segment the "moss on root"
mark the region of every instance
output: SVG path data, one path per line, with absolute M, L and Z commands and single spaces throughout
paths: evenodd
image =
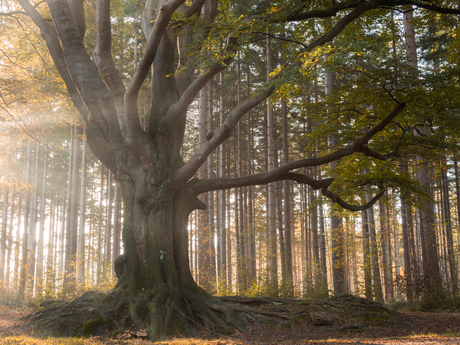
M 236 329 L 243 331 L 248 324 L 265 324 L 270 327 L 294 328 L 298 325 L 307 322 L 315 326 L 333 330 L 357 330 L 356 325 L 382 325 L 393 319 L 393 312 L 381 304 L 349 295 L 322 300 L 299 300 L 264 297 L 263 298 L 227 297 L 221 299 L 197 294 L 183 288 L 174 287 L 167 289 L 140 291 L 135 295 L 130 297 L 129 289 L 117 289 L 105 294 L 94 292 L 86 293 L 70 302 L 55 302 L 46 303 L 29 318 L 30 323 L 34 323 L 34 332 L 41 336 L 82 336 L 129 333 L 136 334 L 136 329 L 146 334 L 153 341 L 163 336 L 180 335 L 198 336 L 199 332 L 205 330 L 209 335 L 230 334 Z

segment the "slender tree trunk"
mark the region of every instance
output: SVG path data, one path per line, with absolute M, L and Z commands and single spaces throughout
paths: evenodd
M 19 257 L 21 249 L 21 236 L 22 214 L 22 208 L 23 196 L 23 192 L 19 191 L 18 208 L 17 220 L 16 237 L 14 255 L 14 273 L 13 286 L 19 288 L 19 279 L 21 270 Z
M 228 226 L 227 229 L 227 237 L 226 239 L 227 247 L 226 251 L 227 255 L 227 279 L 229 292 L 233 292 L 233 274 L 232 251 L 232 244 L 231 240 L 230 221 L 231 217 L 230 202 L 230 196 L 231 192 L 227 190 L 226 194 L 227 216 L 228 214 L 227 221 Z M 230 149 L 226 150 L 227 157 L 226 161 L 227 167 L 227 176 L 231 175 L 230 174 L 231 168 L 231 160 Z
M 456 159 L 454 159 L 454 163 L 455 183 L 456 198 L 457 214 L 457 228 L 459 228 L 460 230 L 460 182 L 458 164 L 458 160 Z M 457 237 L 460 238 L 460 236 Z
M 77 256 L 78 226 L 78 212 L 79 202 L 78 204 L 79 195 L 78 191 L 79 187 L 79 183 L 80 149 L 80 145 L 81 141 L 80 136 L 81 134 L 79 126 L 75 126 L 74 131 L 74 150 L 72 167 L 74 170 L 72 174 L 72 189 L 71 194 L 72 198 L 71 209 L 71 250 L 70 254 L 72 269 L 71 268 L 72 275 L 71 280 L 73 285 L 77 282 L 76 277 Z
M 208 251 L 209 255 L 209 278 L 211 289 L 206 290 L 212 294 L 216 293 L 216 272 L 215 227 L 215 216 L 214 201 L 215 191 L 209 191 L 208 194 L 207 208 L 208 214 L 208 239 L 209 247 Z M 213 116 L 213 80 L 211 79 L 208 83 L 207 94 L 207 115 L 206 113 L 207 121 L 206 120 L 207 127 L 207 141 L 214 129 Z M 211 153 L 207 160 L 207 174 L 208 178 L 213 178 L 215 177 L 213 169 L 214 163 L 214 153 Z
M 364 273 L 365 293 L 365 297 L 372 300 L 372 270 L 371 255 L 369 239 L 369 226 L 368 213 L 366 210 L 361 212 L 362 218 L 362 225 L 363 247 L 363 257 Z
M 37 247 L 36 232 L 38 209 L 39 171 L 40 146 L 37 141 L 35 154 L 34 173 L 34 187 L 32 207 L 32 220 L 29 225 L 30 227 L 29 232 L 28 249 L 29 253 L 28 264 L 28 279 L 30 288 L 29 293 L 31 297 L 35 297 L 36 285 L 36 254 Z
M 10 274 L 11 260 L 15 260 L 12 257 L 12 252 L 16 249 L 13 245 L 13 226 L 15 209 L 16 187 L 14 184 L 11 196 L 10 219 L 8 231 L 8 239 L 7 256 L 5 281 L 9 284 L 10 278 Z M 15 284 L 12 285 L 15 286 Z
M 282 275 L 283 291 L 284 295 L 288 294 L 286 282 L 287 273 L 286 272 L 285 237 L 283 226 L 282 198 L 281 196 L 282 192 L 282 182 L 277 182 L 275 188 L 276 208 L 278 231 L 279 244 L 280 250 L 281 271 Z M 279 167 L 278 166 L 278 155 L 276 154 L 275 162 L 276 162 L 275 168 Z
M 268 269 L 270 290 L 277 291 L 278 287 L 277 249 L 276 222 L 276 197 L 275 192 L 276 184 L 271 182 L 268 186 L 268 244 L 269 248 L 268 253 Z M 276 148 L 275 135 L 275 122 L 273 110 L 269 100 L 267 102 L 267 107 L 268 153 L 268 170 L 273 170 L 275 167 L 275 152 Z M 272 70 L 272 58 L 271 41 L 269 36 L 267 36 L 267 79 L 269 79 L 269 75 Z
M 47 174 L 48 154 L 47 150 L 47 146 L 45 145 L 43 164 L 43 177 L 41 198 L 40 213 L 40 221 L 39 236 L 37 258 L 37 268 L 36 272 L 37 282 L 36 286 L 37 296 L 41 296 L 44 281 L 43 280 L 44 254 L 44 237 L 46 212 L 46 196 Z
M 6 259 L 7 237 L 7 227 L 8 195 L 8 190 L 6 187 L 4 190 L 3 196 L 2 219 L 2 230 L 1 234 L 0 253 L 0 282 L 4 282 L 5 277 L 5 273 L 8 268 L 6 266 Z
M 244 238 L 244 222 L 243 199 L 243 187 L 235 188 L 236 212 L 237 222 L 235 222 L 236 238 L 237 265 L 238 289 L 240 293 L 247 290 L 246 279 L 247 274 L 246 263 L 246 258 Z M 236 175 L 241 178 L 242 174 L 242 125 L 240 120 L 237 127 L 237 171 Z M 241 101 L 241 69 L 240 60 L 238 60 L 237 69 L 237 104 L 240 105 Z
M 248 261 L 248 273 L 249 287 L 256 281 L 256 248 L 255 225 L 253 209 L 254 207 L 253 188 L 252 185 L 247 187 L 248 193 Z M 251 112 L 248 112 L 247 125 L 247 141 L 248 145 L 247 154 L 247 162 L 248 174 L 253 174 L 253 157 L 252 153 L 253 143 L 253 130 L 251 120 Z M 251 86 L 250 79 L 250 72 L 248 66 L 247 79 L 247 89 L 248 97 L 249 99 Z
M 322 204 L 320 204 L 318 208 L 319 210 L 319 217 L 320 247 L 320 257 L 321 263 L 320 267 L 321 271 L 321 278 L 322 276 L 326 297 L 328 294 L 328 281 L 327 270 L 326 247 L 326 234 L 325 229 L 323 209 Z
M 454 296 L 458 293 L 457 270 L 457 266 L 455 258 L 453 240 L 452 227 L 450 207 L 449 192 L 449 185 L 448 181 L 447 170 L 442 165 L 441 170 L 441 181 L 443 200 L 442 204 L 443 208 L 444 222 L 446 234 L 448 255 L 448 259 L 450 271 L 450 275 L 452 290 L 452 295 Z
M 109 169 L 108 174 L 107 191 L 107 217 L 105 235 L 105 265 L 108 266 L 111 264 L 112 260 L 112 220 L 113 216 L 112 212 L 113 208 L 113 198 L 112 183 L 113 185 L 112 178 L 112 173 Z
M 71 293 L 75 290 L 76 284 L 76 266 L 77 246 L 78 224 L 78 185 L 79 165 L 80 143 L 78 127 L 73 126 L 73 130 L 71 150 L 71 155 L 69 171 L 70 182 L 69 185 L 70 192 L 68 194 L 69 198 L 67 208 L 66 233 L 65 262 L 64 291 L 64 294 Z
M 102 274 L 103 270 L 102 269 L 103 263 L 102 259 L 103 255 L 102 248 L 103 248 L 102 243 L 102 233 L 103 211 L 104 178 L 105 172 L 104 165 L 101 163 L 101 176 L 100 185 L 99 208 L 99 218 L 97 236 L 98 249 L 97 250 L 97 284 L 101 283 L 102 278 Z
M 291 206 L 290 183 L 287 179 L 283 183 L 284 214 L 285 243 L 286 271 L 286 284 L 290 287 L 289 292 L 290 290 L 289 296 L 292 296 L 293 290 L 291 287 L 293 286 L 292 259 L 292 245 L 291 240 L 292 236 L 291 229 Z M 286 102 L 283 98 L 282 103 L 283 134 L 283 164 L 287 164 L 289 161 L 288 130 L 288 111 Z M 316 253 L 318 252 L 317 231 L 314 238 L 316 241 Z
M 68 193 L 62 195 L 62 205 L 60 210 L 61 220 L 61 225 L 59 237 L 58 242 L 59 240 L 59 245 L 58 260 L 57 258 L 58 264 L 58 272 L 57 276 L 62 279 L 65 275 L 65 243 L 66 237 L 67 221 L 67 217 L 68 197 L 69 197 Z
M 368 220 L 370 240 L 371 260 L 372 264 L 374 291 L 375 300 L 382 303 L 384 302 L 383 296 L 381 280 L 380 273 L 380 269 L 378 251 L 376 233 L 376 227 L 374 215 L 374 210 L 372 206 L 367 210 L 368 216 Z M 366 202 L 369 202 L 372 198 L 370 193 L 366 193 Z
M 83 130 L 82 149 L 81 178 L 80 195 L 80 213 L 78 234 L 77 257 L 77 280 L 79 284 L 85 284 L 85 239 L 86 217 L 86 178 L 87 180 L 86 171 L 87 151 L 86 130 L 85 126 Z
M 19 301 L 23 301 L 25 296 L 27 276 L 28 264 L 28 258 L 27 254 L 28 246 L 29 216 L 30 210 L 30 193 L 26 192 L 24 214 L 24 226 L 22 246 L 21 274 L 19 284 L 18 295 Z M 29 185 L 31 181 L 31 158 L 32 153 L 30 143 L 28 143 L 27 155 L 26 176 L 26 180 Z
M 226 290 L 227 280 L 227 244 L 226 239 L 227 235 L 226 218 L 227 217 L 226 210 L 226 191 L 222 189 L 218 191 L 218 198 L 219 202 L 218 207 L 218 227 L 217 231 L 218 235 L 218 265 L 219 283 L 222 284 L 223 290 Z M 219 120 L 221 126 L 224 121 L 224 100 L 223 95 L 224 75 L 222 71 L 219 75 L 220 90 L 219 91 Z M 226 173 L 225 168 L 226 147 L 224 143 L 219 148 L 219 169 L 218 176 L 221 178 L 225 177 Z
M 70 285 L 73 285 L 72 274 L 72 259 L 71 255 L 72 245 L 72 217 L 71 217 L 73 197 L 72 196 L 74 179 L 73 178 L 74 168 L 73 170 L 74 159 L 73 159 L 75 152 L 74 148 L 75 144 L 74 136 L 75 134 L 75 126 L 72 125 L 71 130 L 70 146 L 69 165 L 68 173 L 67 198 L 65 225 L 65 247 L 60 249 L 64 251 L 65 256 L 64 269 L 63 292 L 64 296 L 72 289 Z
M 343 260 L 344 256 L 343 229 L 342 218 L 333 207 L 331 210 L 331 225 L 332 247 L 332 260 L 333 264 L 332 267 L 333 279 L 334 293 L 339 294 L 344 293 L 345 289 L 344 264 Z M 334 91 L 334 73 L 330 71 L 326 71 L 325 76 L 325 91 L 326 95 L 332 95 Z M 339 137 L 337 135 L 333 135 L 330 139 L 330 147 L 335 148 L 339 141 Z M 331 163 L 331 170 L 334 171 L 334 168 L 337 163 Z
M 386 207 L 381 198 L 379 201 L 380 221 L 380 230 L 382 247 L 383 267 L 384 275 L 385 297 L 385 301 L 392 300 L 394 297 L 393 280 L 391 263 L 390 256 L 390 230 L 388 224 L 388 217 Z
M 56 238 L 55 234 L 56 220 L 56 208 L 57 202 L 55 199 L 54 189 L 53 186 L 51 190 L 50 203 L 50 222 L 48 242 L 47 251 L 46 274 L 46 285 L 45 299 L 51 299 L 55 285 L 55 277 L 56 269 L 54 266 L 55 262 L 54 259 L 55 247 L 56 249 L 55 242 Z
M 354 222 L 353 225 L 353 229 L 351 234 L 352 250 L 352 260 L 353 274 L 351 278 L 352 282 L 352 292 L 354 295 L 357 291 L 358 280 L 357 257 L 357 253 L 356 232 L 356 227 Z
M 404 273 L 406 293 L 408 301 L 412 302 L 414 297 L 413 294 L 414 287 L 413 278 L 412 263 L 411 261 L 412 257 L 410 251 L 409 239 L 409 235 L 408 216 L 409 208 L 406 202 L 406 199 L 402 194 L 401 199 L 401 217 L 403 242 L 404 256 Z

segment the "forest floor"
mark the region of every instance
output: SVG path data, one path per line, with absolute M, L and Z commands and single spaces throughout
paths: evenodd
M 296 322 L 288 328 L 279 326 L 272 327 L 260 325 L 250 327 L 247 332 L 226 336 L 213 337 L 204 332 L 196 339 L 184 338 L 166 339 L 154 344 L 189 345 L 220 345 L 263 344 L 291 345 L 298 344 L 396 344 L 414 345 L 439 344 L 460 344 L 460 312 L 423 312 L 397 311 L 388 323 L 380 325 L 361 324 L 359 329 L 352 331 L 336 330 L 330 325 L 315 325 L 310 322 Z M 33 344 L 42 345 L 59 344 L 86 345 L 93 344 L 97 345 L 114 344 L 153 344 L 141 338 L 135 338 L 135 333 L 122 339 L 113 339 L 110 335 L 94 337 L 84 339 L 74 338 L 58 338 L 40 339 L 32 337 L 32 328 L 20 320 L 22 317 L 33 312 L 34 308 L 24 309 L 19 309 L 9 306 L 0 307 L 0 344 Z

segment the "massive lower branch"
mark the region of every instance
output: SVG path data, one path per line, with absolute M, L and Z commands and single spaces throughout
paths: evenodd
M 370 203 L 360 206 L 355 206 L 347 203 L 336 194 L 328 189 L 333 181 L 332 178 L 320 180 L 316 180 L 306 175 L 292 173 L 293 170 L 300 168 L 318 166 L 327 164 L 357 152 L 361 152 L 379 159 L 384 159 L 393 155 L 381 155 L 371 150 L 366 146 L 372 137 L 381 131 L 405 108 L 406 104 L 402 103 L 397 105 L 393 111 L 380 122 L 369 130 L 352 144 L 345 148 L 336 151 L 322 157 L 297 160 L 286 164 L 267 172 L 242 177 L 232 178 L 221 178 L 197 181 L 193 186 L 194 192 L 198 195 L 207 191 L 254 185 L 260 185 L 287 179 L 310 185 L 313 189 L 321 189 L 322 193 L 341 206 L 347 209 L 355 211 L 366 209 L 374 203 L 381 197 L 382 193 L 375 197 Z M 200 153 L 201 148 L 194 157 Z M 203 153 L 207 152 L 205 147 Z

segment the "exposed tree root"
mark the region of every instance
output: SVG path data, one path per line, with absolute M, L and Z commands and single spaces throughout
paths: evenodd
M 197 336 L 199 331 L 206 330 L 208 335 L 231 334 L 236 330 L 244 331 L 247 325 L 253 323 L 257 324 L 280 325 L 287 328 L 293 328 L 296 322 L 308 322 L 315 325 L 336 326 L 329 329 L 357 330 L 365 322 L 386 322 L 391 316 L 392 312 L 380 304 L 348 295 L 324 300 L 299 300 L 268 297 L 244 297 L 238 296 L 217 298 L 198 294 L 181 287 L 170 288 L 166 283 L 154 289 L 132 293 L 124 286 L 104 294 L 97 292 L 87 292 L 69 302 L 61 301 L 47 301 L 33 314 L 28 317 L 29 322 L 34 323 L 34 333 L 40 336 L 85 336 L 111 333 L 116 337 L 147 337 L 154 340 L 163 335 Z

